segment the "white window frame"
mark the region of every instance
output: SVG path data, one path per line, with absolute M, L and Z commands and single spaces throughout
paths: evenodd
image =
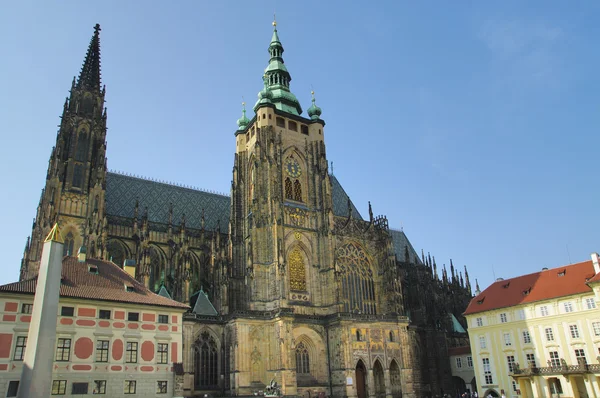
M 552 327 L 548 327 L 546 328 L 545 329 L 545 333 L 546 341 L 555 341 L 555 338 L 553 333 L 553 329 Z
M 529 331 L 528 330 L 524 330 L 522 333 L 523 337 L 523 343 L 526 344 L 531 344 L 531 336 Z
M 592 327 L 594 335 L 595 336 L 597 337 L 600 336 L 600 322 L 596 321 L 594 322 L 592 322 Z
M 503 323 L 507 323 L 507 314 L 505 313 L 501 313 L 500 316 L 500 322 Z
M 483 326 L 483 321 L 482 317 L 478 317 L 477 319 L 476 317 L 476 326 L 479 327 Z
M 485 336 L 479 336 L 479 341 L 480 349 L 487 349 L 487 344 Z
M 548 306 L 545 305 L 540 307 L 540 312 L 541 316 L 548 316 L 549 314 Z
M 565 313 L 569 313 L 574 312 L 574 310 L 572 302 L 568 301 L 570 302 L 564 302 L 563 304 Z
M 585 299 L 586 307 L 588 310 L 593 309 L 597 308 L 596 307 L 595 299 L 593 297 L 591 298 L 587 298 Z
M 511 335 L 510 333 L 504 333 L 503 335 L 504 345 L 507 346 L 512 346 L 512 342 Z
M 578 339 L 581 337 L 580 334 L 577 324 L 570 324 L 569 327 L 570 334 L 572 339 Z

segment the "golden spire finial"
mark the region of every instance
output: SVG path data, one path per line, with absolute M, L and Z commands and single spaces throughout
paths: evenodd
M 60 243 L 64 243 L 64 240 L 61 233 L 57 223 L 55 223 L 49 234 L 47 236 L 44 242 L 48 242 L 52 241 Z
M 276 19 L 276 15 L 274 12 L 274 19 L 272 23 L 272 24 L 276 29 L 277 23 Z

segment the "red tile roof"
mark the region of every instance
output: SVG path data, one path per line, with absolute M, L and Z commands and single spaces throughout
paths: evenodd
M 465 315 L 544 300 L 590 292 L 591 288 L 586 284 L 595 276 L 592 260 L 555 268 L 513 278 L 495 282 L 471 300 L 464 314 Z
M 115 264 L 110 262 L 94 259 L 89 259 L 84 263 L 80 263 L 76 257 L 64 257 L 62 267 L 62 276 L 60 292 L 61 297 L 108 301 L 188 309 L 188 305 L 160 296 L 152 292 Z M 0 292 L 14 293 L 35 294 L 37 282 L 37 277 L 31 279 L 0 286 Z M 97 266 L 97 274 L 89 271 L 88 266 Z M 134 291 L 126 291 L 125 286 L 133 287 Z
M 448 348 L 448 354 L 449 356 L 458 355 L 470 354 L 471 353 L 471 349 L 470 346 L 463 346 L 459 347 L 452 347 Z

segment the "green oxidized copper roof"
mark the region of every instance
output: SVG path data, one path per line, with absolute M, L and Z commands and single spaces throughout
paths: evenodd
M 314 91 L 311 91 L 312 99 L 312 104 L 307 111 L 308 114 L 311 119 L 312 120 L 316 120 L 320 119 L 320 114 L 321 116 L 322 111 L 320 107 L 316 106 L 315 102 Z
M 237 120 L 238 130 L 244 130 L 248 125 L 250 121 L 247 117 L 246 114 L 245 102 L 242 102 L 242 106 L 243 108 L 242 112 L 242 116 L 241 118 Z
M 274 24 L 274 29 L 271 41 L 268 49 L 270 56 L 269 64 L 264 72 L 264 78 L 266 86 L 258 95 L 259 99 L 255 105 L 254 109 L 255 111 L 263 104 L 269 103 L 274 105 L 278 110 L 298 116 L 302 114 L 302 108 L 296 96 L 291 92 L 289 88 L 291 77 L 285 65 L 282 56 L 284 50 L 278 35 L 275 21 Z M 266 99 L 266 90 L 270 91 L 271 96 Z

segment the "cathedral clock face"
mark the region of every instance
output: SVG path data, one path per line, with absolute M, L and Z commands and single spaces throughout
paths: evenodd
M 291 158 L 287 160 L 286 165 L 286 170 L 289 176 L 293 178 L 295 178 L 299 177 L 302 173 L 301 167 L 300 166 L 298 162 L 294 159 Z

